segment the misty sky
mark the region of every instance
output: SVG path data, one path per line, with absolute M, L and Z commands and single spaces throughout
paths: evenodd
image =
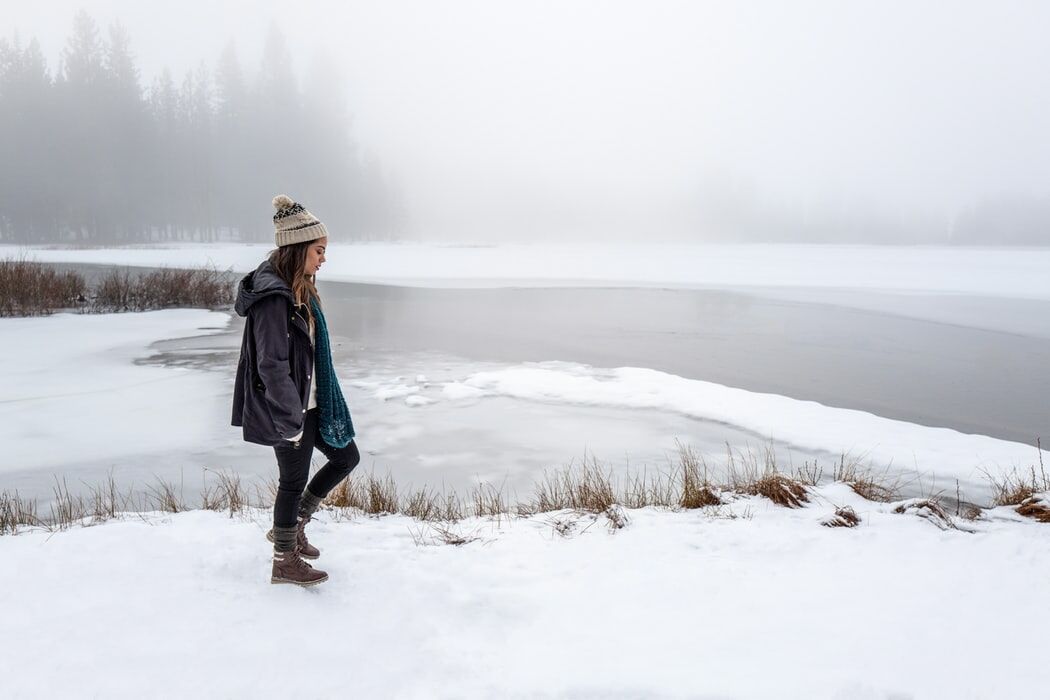
M 4 0 L 3 36 L 38 37 L 53 70 L 78 6 L 87 10 L 102 27 L 117 18 L 130 30 L 145 86 L 164 65 L 179 75 L 203 59 L 212 67 L 223 46 L 233 38 L 243 62 L 254 71 L 268 26 L 278 21 L 301 74 L 308 72 L 316 49 L 324 49 L 342 65 L 359 145 L 380 160 L 399 186 L 419 236 L 450 239 L 580 235 L 643 238 L 688 228 L 700 191 L 742 191 L 762 202 L 814 209 L 868 207 L 937 224 L 985 198 L 1003 195 L 1050 196 L 1050 41 L 1050 2 L 568 2 L 268 2 L 187 0 L 179 4 L 120 1 L 26 3 Z M 308 205 L 310 193 L 290 193 Z

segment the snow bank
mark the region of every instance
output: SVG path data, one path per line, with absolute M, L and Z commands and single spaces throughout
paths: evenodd
M 0 472 L 33 466 L 70 470 L 81 460 L 118 459 L 129 455 L 157 453 L 195 443 L 205 448 L 215 435 L 215 425 L 228 424 L 229 418 L 218 409 L 227 405 L 228 388 L 211 373 L 187 369 L 135 364 L 135 360 L 150 356 L 149 344 L 164 339 L 221 332 L 228 326 L 229 314 L 195 309 L 174 309 L 139 313 L 99 314 L 58 314 L 42 317 L 0 319 L 0 418 L 5 443 Z
M 1026 249 L 882 246 L 796 245 L 507 244 L 495 246 L 464 246 L 417 243 L 342 243 L 334 239 L 319 279 L 426 287 L 601 286 L 708 288 L 762 287 L 779 288 L 829 288 L 880 291 L 949 293 L 1050 300 L 1050 277 L 1044 273 L 1050 263 L 1050 249 Z M 76 249 L 0 246 L 0 257 L 24 255 L 42 262 L 104 263 L 137 266 L 196 266 L 209 264 L 244 272 L 254 268 L 272 245 L 214 245 L 198 244 L 99 249 Z
M 504 396 L 539 401 L 677 412 L 700 419 L 730 424 L 757 434 L 763 440 L 773 439 L 793 447 L 849 454 L 882 465 L 935 477 L 941 488 L 953 487 L 957 478 L 970 497 L 987 491 L 984 471 L 995 475 L 1039 462 L 1039 451 L 1035 447 L 981 435 L 967 434 L 949 428 L 931 427 L 882 417 L 859 410 L 832 407 L 779 395 L 748 391 L 701 380 L 689 379 L 650 369 L 626 367 L 604 370 L 580 364 L 560 362 L 540 362 L 473 374 L 461 382 L 445 383 L 442 394 L 450 401 L 489 396 Z M 1050 462 L 1050 452 L 1044 451 L 1044 461 Z
M 822 489 L 816 503 L 793 512 L 759 498 L 741 499 L 720 513 L 629 511 L 629 526 L 612 534 L 601 521 L 565 513 L 502 521 L 466 520 L 455 529 L 481 538 L 462 547 L 415 545 L 420 523 L 399 516 L 341 521 L 324 512 L 309 531 L 331 580 L 313 589 L 269 585 L 268 513 L 256 511 L 246 519 L 201 511 L 126 520 L 49 535 L 37 532 L 0 538 L 0 579 L 4 580 L 4 650 L 0 662 L 5 697 L 290 697 L 306 690 L 315 697 L 456 698 L 766 698 L 845 699 L 1030 697 L 1045 685 L 1045 631 L 1050 623 L 1042 582 L 1050 577 L 1048 528 L 1000 509 L 987 520 L 966 524 L 976 532 L 942 531 L 926 520 L 861 500 L 839 484 Z M 819 522 L 843 503 L 853 506 L 863 521 L 854 529 L 824 529 Z M 555 519 L 577 521 L 566 539 L 554 534 Z M 425 529 L 418 533 L 426 541 L 438 541 Z

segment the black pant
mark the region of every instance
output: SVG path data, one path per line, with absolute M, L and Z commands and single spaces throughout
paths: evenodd
M 295 527 L 298 519 L 299 503 L 305 487 L 315 496 L 322 499 L 357 466 L 360 460 L 358 448 L 353 440 L 344 448 L 336 448 L 325 443 L 320 434 L 319 419 L 319 409 L 315 408 L 307 411 L 303 434 L 298 447 L 291 442 L 274 447 L 279 469 L 279 481 L 274 507 L 274 527 Z M 312 454 L 316 446 L 329 460 L 314 476 L 307 486 Z

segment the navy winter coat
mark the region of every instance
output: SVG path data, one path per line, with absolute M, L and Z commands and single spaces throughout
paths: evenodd
M 291 288 L 276 273 L 267 259 L 240 281 L 235 306 L 236 313 L 246 318 L 233 395 L 232 425 L 242 427 L 244 440 L 263 445 L 277 445 L 295 436 L 303 429 L 314 362 L 314 350 L 310 337 L 307 318 L 295 306 Z

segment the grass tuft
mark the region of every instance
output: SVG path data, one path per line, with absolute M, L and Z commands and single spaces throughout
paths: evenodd
M 1031 518 L 1043 523 L 1050 523 L 1050 502 L 1044 494 L 1039 494 L 1028 497 L 1017 506 L 1016 512 L 1023 516 Z
M 17 491 L 11 492 L 0 492 L 0 535 L 11 534 L 16 534 L 20 526 L 35 526 L 43 524 L 37 514 L 36 501 L 21 498 Z
M 998 476 L 991 474 L 988 470 L 983 470 L 985 477 L 990 483 L 993 493 L 993 503 L 997 506 L 1018 506 L 1039 494 L 1050 492 L 1050 477 L 1044 465 L 1041 447 L 1041 440 L 1037 438 L 1037 445 L 1038 465 L 1031 465 L 1027 471 L 1020 471 L 1016 469 Z
M 911 514 L 916 515 L 932 523 L 942 530 L 959 529 L 949 514 L 940 504 L 936 498 L 910 499 L 895 507 L 892 512 L 899 514 Z
M 726 466 L 729 489 L 738 493 L 749 495 L 761 495 L 779 505 L 791 508 L 799 507 L 809 501 L 807 490 L 803 483 L 780 472 L 777 467 L 776 457 L 772 447 L 768 446 L 764 449 L 762 455 L 757 455 L 749 448 L 746 452 L 738 451 L 734 454 L 732 449 L 727 443 L 727 459 Z
M 214 471 L 218 483 L 213 486 L 206 483 L 201 492 L 201 507 L 208 510 L 219 511 L 227 511 L 231 517 L 244 512 L 251 504 L 247 491 L 242 485 L 240 476 L 233 472 Z M 206 474 L 212 470 L 205 470 Z
M 862 521 L 852 507 L 848 506 L 844 506 L 836 509 L 833 515 L 820 522 L 824 527 L 845 527 L 850 528 L 855 527 Z
M 147 498 L 155 510 L 173 513 L 178 513 L 187 510 L 182 495 L 182 488 L 176 489 L 174 484 L 156 476 L 156 483 L 147 486 Z
M 681 493 L 677 504 L 683 509 L 694 509 L 722 505 L 723 502 L 717 488 L 712 483 L 709 477 L 707 466 L 702 457 L 697 455 L 689 446 L 684 445 L 676 440 L 679 456 L 679 471 L 681 487 Z

